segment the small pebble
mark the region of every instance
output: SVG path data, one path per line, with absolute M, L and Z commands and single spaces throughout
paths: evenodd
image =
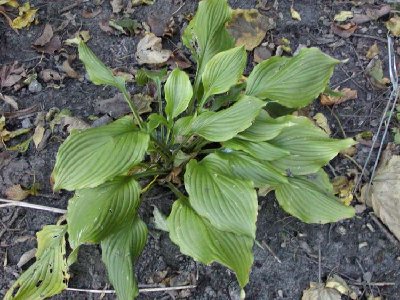
M 32 126 L 32 124 L 29 118 L 25 118 L 22 122 L 22 127 L 25 128 L 31 128 Z
M 361 249 L 368 246 L 368 243 L 367 242 L 363 242 L 359 244 L 358 248 Z
M 347 232 L 346 228 L 343 226 L 338 226 L 336 231 L 341 235 L 345 235 Z
M 42 85 L 36 80 L 34 80 L 29 84 L 28 89 L 29 91 L 33 93 L 37 93 L 41 91 L 42 91 Z
M 283 291 L 282 290 L 278 290 L 278 296 L 279 298 L 283 298 Z

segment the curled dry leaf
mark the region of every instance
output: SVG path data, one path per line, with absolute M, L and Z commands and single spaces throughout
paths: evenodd
M 390 5 L 384 5 L 382 6 L 374 9 L 372 8 L 366 9 L 366 13 L 364 14 L 354 14 L 352 21 L 353 22 L 357 24 L 360 24 L 375 20 L 379 18 L 389 14 L 391 12 L 391 8 Z
M 57 71 L 49 69 L 44 69 L 39 73 L 39 77 L 45 82 L 56 81 L 61 81 L 63 78 L 64 77 L 57 72 Z
M 35 41 L 32 45 L 37 51 L 42 52 L 49 54 L 53 54 L 57 51 L 61 49 L 61 40 L 59 36 L 54 36 L 53 30 L 51 25 L 50 24 L 46 24 L 42 33 Z
M 294 9 L 293 6 L 291 6 L 290 11 L 292 19 L 296 20 L 301 21 L 301 17 L 299 12 Z
M 349 180 L 347 177 L 343 176 L 338 176 L 333 179 L 332 184 L 335 196 L 336 195 L 337 195 L 344 205 L 349 206 L 351 203 L 353 199 L 353 194 L 354 180 Z
M 370 189 L 364 187 L 364 195 L 366 202 L 371 204 L 375 213 L 400 241 L 400 196 L 400 156 L 395 154 L 394 156 L 389 146 L 382 156 L 382 160 L 373 179 Z
M 345 295 L 349 297 L 354 300 L 358 298 L 355 292 L 351 289 L 350 288 L 343 278 L 335 274 L 333 276 L 329 276 L 329 277 L 326 282 L 326 288 L 336 289 L 339 292 L 343 295 Z
M 227 29 L 231 35 L 235 38 L 236 42 L 236 46 L 245 45 L 246 51 L 251 51 L 261 43 L 265 36 L 267 31 L 273 29 L 276 25 L 272 18 L 269 18 L 261 14 L 255 9 L 245 10 L 247 9 L 237 9 L 233 10 L 232 17 L 231 21 L 227 24 Z
M 9 104 L 10 106 L 16 110 L 20 109 L 18 108 L 18 104 L 14 98 L 10 96 L 6 95 L 3 95 L 1 92 L 0 94 L 0 99 L 1 99 L 5 102 Z
M 23 4 L 23 5 L 18 7 L 19 12 L 19 16 L 12 21 L 11 27 L 14 29 L 21 29 L 25 27 L 29 27 L 34 21 L 36 16 L 36 13 L 38 9 L 34 9 L 30 7 L 30 5 L 29 1 Z
M 172 53 L 170 50 L 162 49 L 161 38 L 157 37 L 152 33 L 148 33 L 139 42 L 137 48 L 136 54 L 136 58 L 139 64 L 161 64 L 167 62 L 170 57 Z
M 343 38 L 348 38 L 354 33 L 357 28 L 357 26 L 355 23 L 351 23 L 343 24 L 332 23 L 331 27 L 331 31 L 336 35 L 337 35 Z
M 5 87 L 11 87 L 18 83 L 22 78 L 26 77 L 26 72 L 24 67 L 23 66 L 19 66 L 19 62 L 15 62 L 11 65 L 3 65 L 0 69 L 0 87 L 4 88 Z
M 400 36 L 400 17 L 397 15 L 395 15 L 395 16 L 389 19 L 385 24 L 387 28 L 393 35 L 397 37 Z
M 321 94 L 320 99 L 321 105 L 323 105 L 327 106 L 339 104 L 349 100 L 353 100 L 358 98 L 357 90 L 353 90 L 349 88 L 344 88 L 340 91 L 338 88 L 334 90 L 342 94 L 342 96 L 336 96 L 324 94 Z
M 304 291 L 303 292 L 302 300 L 341 300 L 341 294 L 336 289 L 328 288 L 323 283 L 319 283 L 311 282 L 310 284 L 310 288 Z
M 366 56 L 368 59 L 372 59 L 379 54 L 379 49 L 377 43 L 374 43 L 368 50 L 366 54 Z
M 321 113 L 317 113 L 313 118 L 313 119 L 318 127 L 319 127 L 323 130 L 329 135 L 331 135 L 331 131 L 326 116 Z
M 15 185 L 14 185 L 7 188 L 4 193 L 7 198 L 11 200 L 18 201 L 19 201 L 26 199 L 30 194 L 31 196 L 31 192 L 28 190 L 23 189 L 21 185 L 19 184 Z
M 68 77 L 77 79 L 78 78 L 81 76 L 71 67 L 70 63 L 70 59 L 69 58 L 63 62 L 62 66 L 63 70 L 67 75 Z

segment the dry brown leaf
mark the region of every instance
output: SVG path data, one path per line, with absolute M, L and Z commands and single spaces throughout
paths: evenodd
M 102 12 L 102 8 L 101 7 L 97 7 L 97 9 L 93 10 L 86 10 L 82 11 L 82 17 L 86 19 L 90 19 L 95 17 L 101 13 Z
M 57 51 L 60 50 L 62 45 L 60 37 L 57 35 L 50 37 L 50 40 L 43 45 L 37 45 L 33 44 L 33 48 L 37 50 L 39 52 L 43 52 L 47 54 L 53 54 Z M 43 41 L 45 40 L 44 38 Z
M 395 16 L 389 19 L 385 24 L 387 28 L 393 35 L 397 37 L 400 36 L 400 17 L 397 15 L 395 15 Z
M 18 185 L 14 185 L 7 188 L 4 193 L 7 198 L 11 200 L 18 201 L 20 201 L 25 199 L 32 193 L 28 190 L 24 190 L 20 184 L 16 184 Z
M 19 66 L 18 62 L 15 62 L 11 65 L 3 65 L 0 69 L 0 87 L 11 87 L 18 83 L 22 78 L 26 77 L 26 72 L 24 67 L 23 66 Z
M 18 108 L 18 104 L 13 97 L 6 95 L 2 95 L 4 94 L 0 93 L 0 99 L 1 99 L 5 102 L 9 104 L 13 108 L 16 110 L 20 109 Z
M 136 56 L 137 62 L 140 64 L 162 64 L 168 61 L 172 53 L 170 50 L 162 49 L 161 38 L 157 37 L 152 33 L 148 33 L 139 42 L 137 47 Z
M 236 46 L 245 45 L 246 51 L 251 51 L 261 43 L 265 36 L 267 31 L 275 28 L 275 23 L 272 18 L 269 18 L 261 14 L 255 9 L 234 9 L 233 12 L 231 21 L 227 24 L 227 29 L 231 35 L 235 38 Z
M 320 99 L 321 105 L 323 105 L 327 106 L 339 104 L 349 100 L 353 100 L 358 98 L 357 90 L 353 90 L 349 88 L 343 88 L 343 89 L 339 91 L 339 89 L 335 89 L 335 91 L 339 92 L 344 95 L 342 96 L 334 96 L 325 94 L 321 94 Z
M 29 27 L 34 21 L 36 17 L 36 13 L 38 9 L 32 9 L 30 6 L 29 0 L 22 5 L 18 7 L 19 12 L 19 16 L 12 21 L 11 27 L 14 29 L 21 29 L 25 27 Z
M 369 49 L 366 54 L 366 56 L 368 59 L 372 59 L 379 54 L 379 49 L 377 43 L 375 42 Z
M 134 95 L 133 96 L 133 102 L 135 105 L 137 109 L 139 114 L 147 113 L 152 111 L 151 107 L 151 103 L 155 100 L 152 97 L 146 94 L 139 93 Z
M 392 11 L 390 5 L 384 5 L 379 8 L 375 9 L 368 9 L 366 10 L 366 14 L 354 14 L 352 21 L 353 22 L 357 24 L 361 24 L 367 22 L 375 20 L 388 14 Z
M 331 27 L 331 31 L 335 34 L 343 38 L 348 38 L 354 33 L 357 28 L 357 25 L 354 23 L 349 23 L 341 25 L 342 24 L 332 23 Z
M 46 24 L 41 35 L 34 41 L 33 45 L 38 46 L 43 46 L 50 42 L 53 36 L 53 30 L 51 25 L 50 24 Z
M 342 294 L 347 296 L 354 300 L 358 298 L 355 292 L 351 289 L 350 288 L 343 278 L 335 274 L 334 275 L 328 277 L 325 287 L 328 288 L 334 289 L 341 293 Z
M 62 65 L 63 70 L 67 75 L 68 77 L 77 79 L 78 78 L 81 76 L 70 66 L 70 62 L 68 58 L 67 60 L 64 61 Z
M 369 78 L 372 85 L 377 89 L 386 89 L 390 81 L 386 76 L 385 78 L 383 74 L 382 61 L 378 58 L 374 58 L 376 59 L 372 59 L 365 69 L 365 73 Z
M 64 76 L 60 75 L 57 71 L 49 69 L 44 69 L 39 73 L 39 77 L 45 82 L 56 81 L 60 81 L 62 80 Z
M 363 192 L 367 192 L 364 199 L 368 203 L 370 199 L 374 212 L 400 241 L 400 160 L 400 155 L 393 155 L 393 154 L 389 146 L 388 149 L 384 151 L 381 162 L 372 181 L 370 189 L 367 189 Z
M 38 125 L 35 129 L 34 133 L 32 137 L 34 143 L 36 148 L 37 149 L 43 138 L 45 131 L 44 127 L 42 125 Z
M 311 282 L 310 284 L 310 288 L 304 291 L 303 292 L 302 300 L 341 300 L 341 294 L 335 289 L 325 287 L 325 284 L 321 283 L 317 283 Z

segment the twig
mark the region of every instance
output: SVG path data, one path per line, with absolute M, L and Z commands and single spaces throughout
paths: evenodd
M 265 241 L 262 241 L 261 246 L 262 244 L 263 249 L 266 250 L 263 248 L 266 248 L 271 254 L 278 263 L 282 263 L 282 262 L 272 249 Z
M 167 287 L 149 288 L 141 288 L 139 289 L 139 293 L 160 292 L 188 289 L 193 289 L 197 287 L 196 285 L 188 285 L 186 286 Z M 86 289 L 70 288 L 65 289 L 68 291 L 81 292 L 89 293 L 102 294 L 114 294 L 116 290 L 102 290 Z
M 374 39 L 380 41 L 384 43 L 388 42 L 383 38 L 375 36 L 362 34 L 353 33 L 352 36 L 359 37 Z
M 21 201 L 17 201 L 4 199 L 0 199 L 0 202 L 7 203 L 9 207 L 9 205 L 23 207 L 36 209 L 40 210 L 47 211 L 55 213 L 63 214 L 67 213 L 67 210 L 51 207 L 33 204 Z M 6 207 L 4 206 L 0 206 L 0 208 L 2 207 Z
M 355 285 L 362 286 L 366 285 L 375 286 L 379 286 L 377 287 L 384 286 L 394 286 L 397 284 L 393 282 L 369 282 L 371 283 L 363 282 L 352 282 L 351 285 Z

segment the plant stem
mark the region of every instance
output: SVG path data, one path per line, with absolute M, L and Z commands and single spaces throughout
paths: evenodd
M 140 129 L 144 128 L 142 126 L 142 121 L 138 112 L 134 104 L 133 103 L 130 95 L 124 85 L 124 87 L 119 90 L 122 91 L 125 100 L 128 104 L 139 127 Z
M 162 97 L 161 90 L 161 82 L 158 78 L 156 81 L 155 79 L 157 94 L 158 105 L 159 115 L 162 116 L 163 116 Z M 164 125 L 162 125 L 160 126 L 161 132 L 161 138 L 164 139 L 165 137 L 164 135 L 165 129 Z
M 187 197 L 180 191 L 179 190 L 177 187 L 170 182 L 166 182 L 167 185 L 172 192 L 176 195 L 178 199 L 186 199 Z
M 168 174 L 168 170 L 149 170 L 151 171 L 146 171 L 139 173 L 134 174 L 132 175 L 135 179 L 139 179 L 145 177 L 152 176 L 157 175 L 155 176 L 161 175 Z
M 151 134 L 151 139 L 157 146 L 161 151 L 160 154 L 164 156 L 168 162 L 171 162 L 172 156 L 168 149 L 167 150 L 166 146 L 161 143 L 157 138 L 152 135 Z

